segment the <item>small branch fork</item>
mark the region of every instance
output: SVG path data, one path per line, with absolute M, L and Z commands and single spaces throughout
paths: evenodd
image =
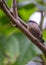
M 16 26 L 17 25 L 18 28 L 31 40 L 44 54 L 46 58 L 46 46 L 44 45 L 36 38 L 28 31 L 27 26 L 28 26 L 27 23 L 24 22 L 18 15 L 17 9 L 17 5 L 16 0 L 13 0 L 13 12 L 11 12 L 4 0 L 0 0 L 1 1 L 2 1 L 0 5 L 0 6 L 2 10 L 8 17 L 12 22 L 13 24 L 14 22 Z M 1 6 L 1 4 L 2 4 L 2 5 Z

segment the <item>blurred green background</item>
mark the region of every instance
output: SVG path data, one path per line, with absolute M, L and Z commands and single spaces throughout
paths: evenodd
M 41 49 L 39 49 L 33 44 L 32 43 L 18 28 L 13 27 L 10 25 L 10 21 L 8 17 L 4 14 L 2 10 L 0 8 L 0 65 L 24 65 L 28 62 L 34 57 L 37 56 L 37 55 L 43 53 L 39 50 Z M 35 11 L 40 9 L 41 10 L 40 6 L 41 8 L 42 6 L 42 11 L 44 9 L 45 12 L 45 7 L 46 5 L 45 0 L 43 4 L 42 0 L 17 0 L 18 12 L 19 16 L 25 21 L 27 22 L 29 18 Z M 6 0 L 6 4 L 7 3 L 10 8 L 12 4 L 12 0 Z M 43 33 L 43 37 L 46 42 L 46 30 L 44 30 Z

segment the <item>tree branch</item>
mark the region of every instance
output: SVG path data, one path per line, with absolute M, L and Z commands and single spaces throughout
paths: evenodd
M 0 0 L 0 10 L 2 8 L 2 4 L 3 4 L 2 0 Z
M 42 30 L 43 20 L 44 16 L 43 13 L 45 13 L 41 10 L 40 9 L 41 16 L 40 27 L 41 31 Z M 44 4 L 44 0 L 41 0 L 42 4 Z
M 1 9 L 3 10 L 3 11 L 13 23 L 15 23 L 18 27 L 29 39 L 39 48 L 40 48 L 40 49 L 44 54 L 46 57 L 46 46 L 44 45 L 40 42 L 39 41 L 39 40 L 32 35 L 27 29 L 28 28 L 26 28 L 22 25 L 20 21 L 13 17 L 13 16 L 7 8 L 5 4 L 3 2 L 2 6 L 3 5 Z
M 40 11 L 41 15 L 40 27 L 41 31 L 42 30 L 43 20 L 44 16 L 43 15 L 43 11 Z
M 18 19 L 21 23 L 22 24 L 27 28 L 27 23 L 24 22 L 26 21 L 23 21 L 18 15 Z M 11 11 L 9 7 L 7 5 L 4 0 L 3 1 L 3 2 L 11 14 L 14 16 L 13 11 Z M 16 11 L 17 11 L 17 10 L 16 9 Z M 17 13 L 16 12 L 16 14 L 17 14 Z
M 23 24 L 27 29 L 27 24 L 18 16 L 17 5 L 16 0 L 13 0 L 13 6 L 12 10 L 14 10 L 12 12 L 13 16 L 21 22 L 21 24 Z

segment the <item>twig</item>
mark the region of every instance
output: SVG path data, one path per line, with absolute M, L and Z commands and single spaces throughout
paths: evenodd
M 16 0 L 13 0 L 12 7 L 11 9 L 13 10 L 11 11 L 13 15 L 16 19 L 18 19 L 18 15 L 17 6 Z M 15 27 L 17 27 L 15 23 L 11 22 L 11 25 Z
M 40 11 L 41 15 L 41 18 L 40 25 L 39 25 L 41 30 L 42 30 L 43 20 L 44 16 L 43 15 L 43 11 Z
M 5 5 L 6 6 L 9 11 L 10 9 L 5 2 L 5 0 L 2 0 Z
M 43 13 L 45 13 L 41 10 L 40 9 L 41 16 L 40 27 L 41 31 L 42 30 L 43 20 L 44 16 Z M 42 4 L 44 4 L 44 0 L 41 0 Z
M 22 25 L 23 24 L 27 29 L 27 24 L 18 16 L 17 5 L 16 0 L 13 0 L 13 9 L 12 13 L 14 17 L 20 21 Z
M 19 16 L 18 19 L 21 23 L 23 25 L 27 28 L 28 24 L 26 22 L 25 24 L 25 20 L 24 22 Z
M 16 0 L 13 0 L 13 12 L 12 12 L 15 18 L 18 19 L 27 29 L 27 24 L 18 16 L 17 5 Z
M 17 6 L 16 0 L 13 0 L 13 14 L 16 19 L 18 18 Z

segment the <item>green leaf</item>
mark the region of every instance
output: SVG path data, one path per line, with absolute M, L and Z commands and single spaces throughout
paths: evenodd
M 20 52 L 19 49 L 19 43 L 16 37 L 12 36 L 8 38 L 6 42 L 5 51 L 6 59 L 8 56 L 8 60 L 6 60 L 12 63 L 16 61 L 18 57 Z
M 35 8 L 31 9 L 26 8 L 22 8 L 18 10 L 19 14 L 19 15 L 23 20 L 28 21 L 28 20 L 30 16 L 35 10 Z
M 42 35 L 43 33 L 43 38 L 46 42 L 46 29 L 44 31 L 43 29 Z
M 8 37 L 7 39 L 4 35 L 0 35 L 0 65 L 4 65 L 9 64 L 10 61 L 10 65 L 11 64 L 17 61 L 17 59 L 19 56 L 20 52 L 19 47 L 19 43 L 16 37 L 14 36 Z

